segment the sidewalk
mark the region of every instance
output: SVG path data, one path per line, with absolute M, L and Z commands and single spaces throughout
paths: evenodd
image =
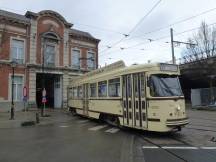
M 62 115 L 62 113 L 65 113 L 65 110 L 61 109 L 62 110 L 46 109 L 45 114 L 47 114 L 51 116 L 49 117 L 41 117 L 40 112 L 40 110 L 35 109 L 26 112 L 22 112 L 22 111 L 15 112 L 15 115 L 14 120 L 10 120 L 10 113 L 6 112 L 1 112 L 0 115 L 0 129 L 3 128 L 17 128 L 21 127 L 21 123 L 27 121 L 35 121 L 36 123 L 36 113 L 40 114 L 39 115 L 40 123 L 35 125 L 43 125 L 52 124 L 58 122 L 64 122 L 58 117 Z

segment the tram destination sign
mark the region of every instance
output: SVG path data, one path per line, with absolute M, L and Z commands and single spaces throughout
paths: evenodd
M 178 70 L 178 65 L 170 64 L 161 63 L 160 66 L 160 70 L 163 71 L 168 71 L 177 72 Z

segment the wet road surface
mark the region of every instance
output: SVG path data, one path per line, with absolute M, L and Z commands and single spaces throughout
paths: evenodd
M 128 129 L 121 129 L 93 120 L 91 120 L 77 116 L 73 116 L 64 112 L 57 112 L 52 114 L 51 118 L 54 119 L 49 124 L 40 126 L 21 128 L 12 128 L 0 129 L 0 162 L 39 162 L 46 162 L 50 161 L 55 162 L 69 162 L 73 161 L 78 162 L 145 162 L 180 162 L 184 161 L 193 162 L 216 162 L 216 143 L 207 140 L 199 141 L 207 135 L 198 130 L 191 130 L 183 129 L 180 133 L 162 134 L 145 132 Z M 209 137 L 214 136 L 215 132 L 206 133 Z

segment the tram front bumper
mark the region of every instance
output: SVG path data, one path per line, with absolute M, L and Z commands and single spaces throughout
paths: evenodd
M 168 127 L 178 126 L 182 126 L 188 124 L 189 122 L 188 118 L 183 118 L 181 119 L 167 119 L 166 124 Z

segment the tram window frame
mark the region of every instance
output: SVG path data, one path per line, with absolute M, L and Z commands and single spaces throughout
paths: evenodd
M 116 78 L 108 80 L 108 96 L 111 97 L 120 97 L 121 96 L 121 92 L 120 88 L 121 86 L 120 85 L 121 83 L 120 78 Z M 114 89 L 111 89 L 112 88 Z
M 134 82 L 134 92 L 135 98 L 138 98 L 139 97 L 138 93 L 139 95 L 138 90 L 138 83 L 139 85 L 138 78 L 138 74 L 134 74 L 133 76 Z
M 89 86 L 89 97 L 93 98 L 97 97 L 97 83 L 90 83 Z M 91 90 L 92 86 L 93 85 L 94 85 L 95 91 L 95 95 L 91 95 L 94 94 L 92 92 L 92 88 Z
M 122 88 L 123 86 L 122 91 L 123 91 L 122 94 L 125 99 L 126 96 L 126 88 L 127 90 L 126 85 L 126 78 L 127 80 L 126 76 L 122 76 Z
M 77 87 L 73 87 L 73 98 L 76 99 L 77 99 L 78 96 L 78 92 Z
M 135 112 L 136 120 L 139 120 L 139 113 L 137 112 Z
M 143 73 L 141 73 L 140 78 L 141 86 L 140 87 L 141 93 L 141 97 L 144 98 L 145 98 L 145 94 L 146 96 L 145 91 L 145 74 Z
M 128 97 L 131 98 L 132 96 L 132 84 L 131 86 L 132 82 L 131 84 L 132 78 L 131 80 L 131 75 L 127 75 L 127 89 L 126 89 Z
M 107 89 L 108 87 L 107 82 L 108 84 L 107 80 L 102 81 L 98 82 L 98 97 L 107 97 Z M 105 92 L 101 92 L 102 89 L 100 88 L 102 88 L 105 87 L 105 90 L 102 90 Z
M 78 86 L 77 89 L 77 98 L 82 99 L 83 97 L 83 87 L 82 86 Z
M 72 99 L 73 97 L 73 88 L 68 88 L 68 99 Z

